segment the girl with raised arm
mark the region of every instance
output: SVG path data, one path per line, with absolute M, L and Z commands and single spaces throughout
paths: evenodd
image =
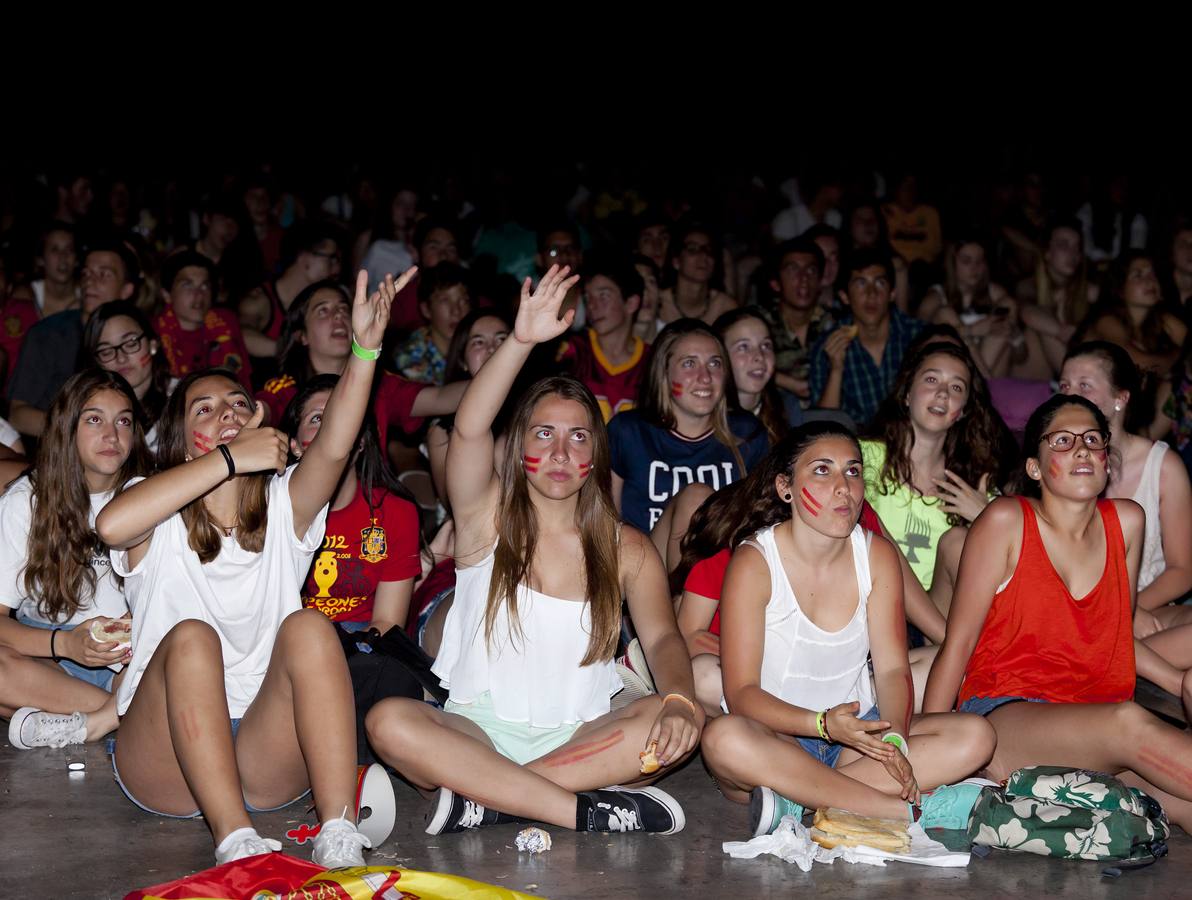
M 370 740 L 379 755 L 422 791 L 440 790 L 428 817 L 427 833 L 438 834 L 525 817 L 576 830 L 678 832 L 685 824 L 681 806 L 657 787 L 603 787 L 644 784 L 642 755 L 652 750 L 664 769 L 677 764 L 696 747 L 704 716 L 695 703 L 689 658 L 675 624 L 661 561 L 646 535 L 620 524 L 610 494 L 610 453 L 600 410 L 591 392 L 575 379 L 555 376 L 536 383 L 519 402 L 507 431 L 508 443 L 499 473 L 493 470 L 492 420 L 535 345 L 555 339 L 567 329 L 574 314 L 558 315 L 575 278 L 553 266 L 532 295 L 525 282 L 513 332 L 469 383 L 456 417 L 448 451 L 447 486 L 456 526 L 457 589 L 434 669 L 451 694 L 443 712 L 420 702 L 395 698 L 376 704 L 367 718 Z M 610 697 L 622 687 L 613 660 L 621 625 L 621 597 L 625 598 L 660 692 L 610 713 Z
M 34 467 L 0 496 L 0 601 L 6 615 L 0 616 L 0 715 L 10 718 L 9 740 L 14 748 L 57 747 L 97 740 L 117 727 L 115 703 L 110 693 L 116 671 L 127 661 L 128 642 L 98 639 L 92 632 L 128 615 L 122 585 L 113 577 L 106 550 L 94 532 L 96 515 L 129 478 L 146 474 L 150 467 L 133 390 L 120 375 L 90 368 L 69 379 L 53 401 Z
M 752 534 L 735 552 L 724 583 L 720 647 L 726 715 L 712 721 L 705 732 L 703 757 L 729 800 L 750 804 L 753 835 L 773 832 L 784 815 L 801 816 L 804 808 L 837 807 L 870 816 L 922 822 L 923 827 L 963 828 L 980 789 L 976 784 L 948 785 L 985 765 L 993 750 L 994 732 L 976 716 L 912 715 L 914 695 L 907 651 L 901 571 L 895 548 L 884 538 L 866 533 L 858 523 L 864 492 L 862 452 L 853 434 L 834 422 L 814 422 L 794 430 L 766 457 L 767 491 L 759 495 L 745 525 Z M 867 661 L 872 654 L 872 684 Z
M 342 649 L 329 620 L 318 611 L 301 609 L 301 588 L 313 555 L 322 543 L 327 507 L 351 455 L 364 416 L 393 296 L 413 276 L 410 270 L 395 285 L 391 277 L 371 297 L 366 294 L 367 275 L 359 273 L 351 316 L 353 353 L 327 404 L 325 422 L 297 465 L 286 468 L 288 441 L 283 433 L 260 426 L 263 412 L 229 372 L 207 369 L 184 378 L 171 397 L 160 424 L 160 455 L 165 471 L 130 486 L 104 509 L 97 523 L 100 536 L 112 549 L 113 567 L 124 579 L 133 619 L 133 656 L 117 695 L 122 728 L 113 761 L 118 783 L 135 804 L 165 816 L 204 817 L 214 837 L 219 864 L 281 848 L 277 841 L 262 839 L 251 825 L 248 812 L 282 807 L 311 790 L 322 826 L 314 844 L 314 862 L 329 867 L 363 864 L 362 848 L 368 841 L 345 816 L 355 803 L 356 748 L 352 690 Z
M 1129 499 L 1100 499 L 1108 480 L 1109 424 L 1098 408 L 1082 397 L 1058 394 L 1031 414 L 1024 437 L 1020 496 L 995 499 L 977 519 L 966 540 L 946 635 L 928 682 L 923 709 L 934 713 L 950 710 L 959 698 L 960 709 L 985 715 L 998 735 L 997 751 L 987 769 L 990 778 L 1003 779 L 1018 767 L 1043 764 L 1085 768 L 1124 775 L 1160 801 L 1171 820 L 1187 830 L 1192 824 L 1192 737 L 1164 723 L 1133 702 L 1136 672 L 1132 624 L 1137 576 L 1144 540 L 1144 513 Z

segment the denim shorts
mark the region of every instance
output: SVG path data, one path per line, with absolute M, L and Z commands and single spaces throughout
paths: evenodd
M 191 819 L 200 817 L 202 813 L 198 810 L 186 815 L 171 814 L 158 811 L 149 807 L 137 800 L 123 782 L 118 770 L 115 757 L 116 745 L 116 739 L 109 739 L 106 749 L 111 757 L 113 771 L 116 782 L 126 797 L 139 808 L 147 812 L 163 817 L 179 819 Z M 247 811 L 251 813 L 262 813 L 276 811 L 289 806 L 301 800 L 310 794 L 309 788 L 293 799 L 278 806 L 267 808 L 259 808 L 252 805 L 245 799 L 244 804 Z M 238 718 L 231 718 L 232 737 L 235 742 L 242 719 Z
M 796 736 L 796 740 L 802 749 L 824 764 L 831 768 L 835 767 L 838 758 L 843 748 L 841 744 L 829 743 L 819 738 Z M 868 721 L 877 721 L 879 717 L 878 709 L 874 707 L 858 718 Z
M 1020 696 L 1007 696 L 1003 697 L 972 697 L 962 703 L 959 709 L 960 712 L 973 713 L 982 716 L 987 716 L 996 709 L 1007 704 L 1018 702 L 1026 702 L 1041 703 L 1050 702 L 1045 700 Z
M 116 673 L 106 667 L 91 668 L 83 666 L 72 660 L 60 659 L 57 665 L 67 674 L 110 693 L 112 684 Z M 17 619 L 20 623 L 31 627 L 49 630 L 56 628 L 64 632 L 73 630 L 76 625 L 57 626 L 31 618 L 22 614 L 18 614 Z

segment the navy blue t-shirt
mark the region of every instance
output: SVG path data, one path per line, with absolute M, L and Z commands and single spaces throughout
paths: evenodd
M 649 532 L 661 516 L 669 500 L 687 484 L 698 481 L 716 490 L 743 477 L 730 449 L 711 435 L 696 441 L 689 441 L 664 428 L 644 422 L 637 410 L 629 410 L 615 415 L 608 425 L 611 448 L 613 472 L 624 481 L 621 499 L 622 520 L 644 532 Z M 763 458 L 768 450 L 767 434 L 757 419 L 749 413 L 729 413 L 730 431 L 742 440 L 738 447 L 747 470 Z

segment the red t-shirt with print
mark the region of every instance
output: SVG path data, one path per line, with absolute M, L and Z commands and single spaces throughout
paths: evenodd
M 410 381 L 390 372 L 382 372 L 377 386 L 373 409 L 383 444 L 392 425 L 407 433 L 414 433 L 422 426 L 423 418 L 412 416 L 412 406 L 417 395 L 429 385 Z M 269 425 L 278 427 L 290 402 L 298 392 L 299 386 L 292 376 L 282 374 L 267 381 L 262 389 L 254 395 L 257 401 L 264 403 L 270 412 Z
M 414 578 L 420 573 L 419 544 L 419 518 L 417 508 L 405 499 L 378 491 L 373 498 L 381 503 L 370 512 L 362 491 L 358 490 L 351 503 L 342 509 L 329 511 L 323 545 L 315 558 L 303 590 L 302 602 L 305 607 L 316 608 L 334 621 L 369 622 L 372 618 L 377 584 Z

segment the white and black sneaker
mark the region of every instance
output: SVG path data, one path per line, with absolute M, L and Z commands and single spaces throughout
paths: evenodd
M 461 832 L 465 830 L 523 821 L 515 817 L 493 810 L 443 787 L 439 789 L 438 795 L 427 815 L 425 833 L 432 835 Z
M 577 811 L 577 830 L 597 832 L 625 832 L 638 831 L 665 834 L 677 833 L 685 827 L 685 817 L 681 806 L 673 797 L 656 787 L 634 788 L 614 786 L 606 789 L 580 793 Z

